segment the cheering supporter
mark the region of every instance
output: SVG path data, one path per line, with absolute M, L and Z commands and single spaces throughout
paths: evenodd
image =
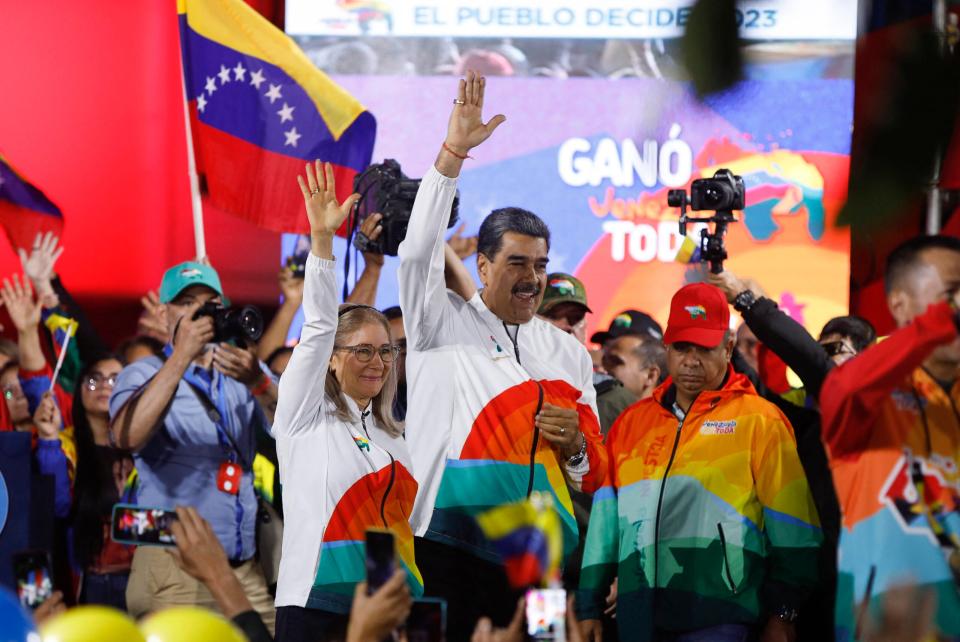
M 306 180 L 298 176 L 311 230 L 311 251 L 306 263 L 304 304 L 305 324 L 282 379 L 273 433 L 276 438 L 284 496 L 285 525 L 276 600 L 278 640 L 288 641 L 343 638 L 355 586 L 363 580 L 365 564 L 364 532 L 370 528 L 390 528 L 398 543 L 399 561 L 412 593 L 421 594 L 423 584 L 413 556 L 413 535 L 408 521 L 417 490 L 401 426 L 393 419 L 393 399 L 396 389 L 395 361 L 399 350 L 391 338 L 389 323 L 380 312 L 364 304 L 346 304 L 338 309 L 332 239 L 357 199 L 355 194 L 340 204 L 336 199 L 332 165 L 306 167 Z
M 164 274 L 159 293 L 171 342 L 164 349 L 163 358 L 149 357 L 123 368 L 110 398 L 111 436 L 119 448 L 133 450 L 139 481 L 138 500 L 142 505 L 170 509 L 178 505 L 194 505 L 213 527 L 249 599 L 271 629 L 275 616 L 263 574 L 254 556 L 257 509 L 252 469 L 257 431 L 269 431 L 269 416 L 276 402 L 276 387 L 252 352 L 222 342 L 209 348 L 215 332 L 211 316 L 194 316 L 205 302 L 220 303 L 223 296 L 219 278 L 213 267 L 192 261 L 172 267 Z M 215 608 L 213 597 L 197 581 L 178 570 L 170 557 L 154 547 L 138 547 L 133 557 L 126 595 L 128 611 L 138 616 L 164 606 L 190 603 Z
M 117 503 L 136 504 L 136 476 L 131 455 L 111 445 L 109 421 L 109 400 L 117 378 L 123 367 L 119 358 L 106 356 L 94 362 L 82 373 L 74 394 L 73 423 L 77 448 L 77 471 L 74 494 L 73 527 L 73 549 L 76 562 L 83 572 L 79 601 L 83 603 L 108 605 L 126 611 L 126 590 L 134 548 L 111 541 L 109 536 L 112 507 Z
M 910 580 L 936 596 L 935 625 L 941 639 L 960 639 L 960 504 L 958 458 L 960 451 L 960 390 L 957 385 L 960 350 L 957 309 L 960 304 L 960 239 L 941 236 L 922 236 L 904 242 L 887 258 L 885 282 L 889 310 L 900 329 L 883 341 L 831 370 L 824 380 L 820 396 L 823 419 L 823 435 L 843 515 L 836 608 L 838 640 L 858 639 L 868 618 L 898 584 Z
M 779 410 L 759 397 L 746 378 L 733 372 L 730 361 L 735 342 L 729 330 L 729 310 L 722 291 L 708 284 L 691 284 L 680 289 L 672 298 L 665 340 L 669 378 L 648 398 L 626 410 L 607 437 L 612 485 L 598 491 L 592 511 L 581 578 L 581 600 L 578 607 L 586 640 L 599 641 L 603 635 L 600 617 L 614 575 L 618 577 L 617 622 L 620 640 L 744 640 L 756 634 L 764 642 L 796 639 L 793 624 L 808 592 L 814 585 L 820 536 L 817 515 L 797 453 L 791 427 Z
M 417 556 L 429 594 L 448 599 L 448 638 L 458 640 L 468 639 L 479 616 L 490 615 L 500 626 L 510 621 L 516 607 L 516 594 L 507 584 L 502 564 L 482 535 L 472 516 L 489 508 L 522 499 L 534 489 L 558 496 L 554 506 L 564 526 L 566 552 L 576 547 L 577 533 L 565 481 L 588 492 L 602 479 L 606 468 L 596 417 L 591 360 L 580 342 L 535 316 L 546 283 L 549 230 L 536 215 L 518 208 L 495 210 L 481 224 L 478 242 L 478 272 L 484 289 L 467 300 L 445 287 L 443 240 L 461 167 L 470 150 L 485 141 L 505 119 L 498 115 L 485 124 L 481 117 L 485 80 L 472 71 L 460 82 L 447 133 L 436 162 L 423 178 L 413 208 L 405 240 L 400 247 L 400 296 L 408 345 L 408 437 L 420 488 L 412 520 L 418 536 Z

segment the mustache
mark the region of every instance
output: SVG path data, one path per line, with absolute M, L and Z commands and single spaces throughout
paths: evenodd
M 512 294 L 529 294 L 538 295 L 540 292 L 540 288 L 539 284 L 535 283 L 522 283 L 514 286 L 512 290 Z

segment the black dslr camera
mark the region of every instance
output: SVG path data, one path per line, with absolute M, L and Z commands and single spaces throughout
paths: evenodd
M 398 252 L 398 248 L 405 236 L 414 201 L 420 184 L 420 179 L 410 179 L 402 173 L 399 163 L 392 159 L 387 159 L 382 163 L 371 166 L 355 178 L 353 191 L 361 195 L 348 235 L 348 241 L 352 240 L 354 246 L 361 251 L 396 256 Z M 364 235 L 356 233 L 366 218 L 375 213 L 381 213 L 382 232 L 376 240 L 372 241 Z M 448 228 L 453 227 L 458 219 L 459 194 L 454 199 Z
M 235 341 L 242 344 L 256 342 L 261 336 L 263 332 L 263 318 L 258 308 L 249 305 L 238 308 L 222 306 L 212 302 L 207 302 L 196 311 L 193 318 L 195 320 L 205 316 L 212 317 L 214 324 L 214 336 L 213 341 L 217 343 Z
M 728 224 L 737 220 L 733 215 L 733 210 L 743 210 L 745 206 L 745 189 L 742 177 L 734 175 L 729 169 L 718 169 L 712 178 L 693 180 L 689 198 L 684 190 L 677 189 L 669 191 L 667 200 L 670 207 L 679 207 L 681 211 L 679 222 L 680 235 L 686 237 L 686 226 L 690 222 L 714 223 L 714 230 L 711 234 L 708 229 L 701 230 L 700 247 L 700 256 L 702 261 L 710 263 L 710 268 L 713 273 L 723 272 L 723 261 L 728 257 L 724 244 L 724 238 Z M 711 210 L 715 212 L 713 216 L 701 218 L 689 218 L 686 213 L 688 205 L 693 211 Z

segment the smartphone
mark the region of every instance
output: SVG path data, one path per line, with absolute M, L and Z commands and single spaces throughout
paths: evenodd
M 22 606 L 29 609 L 36 609 L 51 596 L 54 589 L 53 585 L 52 566 L 51 558 L 48 552 L 41 550 L 27 550 L 13 554 L 13 560 L 14 572 L 18 597 Z
M 176 543 L 170 528 L 171 523 L 178 519 L 174 511 L 157 508 L 152 508 L 126 504 L 116 504 L 114 507 L 111 528 L 111 537 L 115 542 L 132 545 L 145 545 L 175 547 Z
M 405 626 L 407 642 L 444 642 L 446 629 L 446 613 L 447 605 L 445 600 L 432 598 L 421 598 L 414 601 Z
M 370 529 L 366 531 L 366 570 L 368 589 L 368 593 L 372 594 L 390 579 L 397 569 L 395 538 L 391 531 Z
M 567 600 L 566 591 L 562 589 L 535 589 L 527 591 L 526 598 L 526 618 L 528 639 L 540 641 L 566 642 L 566 612 Z

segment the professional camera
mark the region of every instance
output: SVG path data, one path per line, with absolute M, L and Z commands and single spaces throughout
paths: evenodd
M 309 254 L 309 250 L 305 250 L 289 256 L 286 261 L 286 267 L 290 269 L 293 277 L 301 279 L 305 278 L 306 264 Z
M 669 207 L 680 207 L 679 229 L 681 236 L 686 237 L 687 223 L 692 222 L 714 224 L 713 234 L 707 228 L 701 229 L 700 248 L 700 256 L 702 261 L 710 263 L 710 268 L 713 273 L 723 272 L 723 261 L 728 257 L 724 244 L 724 237 L 729 223 L 737 222 L 732 210 L 743 210 L 745 206 L 745 189 L 742 177 L 734 175 L 729 169 L 718 169 L 712 178 L 693 180 L 689 198 L 684 190 L 669 190 L 667 199 Z M 714 210 L 714 216 L 689 218 L 686 213 L 688 205 L 693 211 Z
M 355 247 L 362 252 L 368 252 L 396 256 L 400 244 L 404 239 L 413 205 L 420 183 L 420 179 L 410 179 L 402 173 L 399 163 L 392 159 L 387 159 L 382 163 L 371 166 L 355 178 L 353 190 L 361 196 L 348 233 L 348 241 L 352 240 Z M 382 230 L 380 236 L 374 241 L 356 232 L 367 218 L 374 213 L 380 213 Z M 458 219 L 459 195 L 455 195 L 448 227 L 453 227 Z
M 225 307 L 212 302 L 207 302 L 198 309 L 194 315 L 194 320 L 204 316 L 212 317 L 214 324 L 214 336 L 213 341 L 217 343 L 234 340 L 242 343 L 258 341 L 263 332 L 263 319 L 259 309 L 253 306 L 244 306 L 239 308 Z

